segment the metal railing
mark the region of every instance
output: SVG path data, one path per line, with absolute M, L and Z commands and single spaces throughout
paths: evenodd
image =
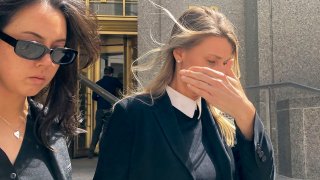
M 113 104 L 118 101 L 120 100 L 112 94 L 90 80 L 88 78 L 81 74 L 78 75 L 79 82 L 92 90 L 99 95 L 104 99 L 110 103 Z
M 273 101 L 273 102 L 275 101 L 271 99 L 272 94 L 272 90 L 277 88 L 281 88 L 290 87 L 297 88 L 310 91 L 315 93 L 320 94 L 320 89 L 301 84 L 294 82 L 292 82 L 288 81 L 290 82 L 285 82 L 266 84 L 262 85 L 248 86 L 244 89 L 249 90 L 257 90 L 266 89 L 268 92 L 267 97 L 268 95 L 268 100 L 266 100 L 267 105 L 266 107 L 268 108 L 267 112 L 269 111 L 268 115 L 270 119 L 272 117 L 272 113 L 274 113 L 272 110 L 272 106 L 275 105 L 271 102 Z M 271 129 L 269 129 L 269 134 L 272 135 L 271 133 Z M 269 123 L 269 126 L 272 126 L 270 125 L 271 121 L 265 123 Z
M 82 74 L 79 74 L 78 76 L 79 82 L 92 90 L 98 94 L 103 98 L 112 104 L 118 101 L 119 99 L 104 89 L 97 85 Z M 250 86 L 246 87 L 245 89 L 249 90 L 256 89 L 269 89 L 273 88 L 290 87 L 294 87 L 307 90 L 318 93 L 320 93 L 320 89 L 301 84 L 294 82 L 283 82 L 279 83 L 274 83 L 262 85 Z
M 254 89 L 262 89 L 273 88 L 290 87 L 294 87 L 307 90 L 312 91 L 318 93 L 320 93 L 320 89 L 304 85 L 294 82 L 282 82 L 280 83 L 275 83 L 267 84 L 263 85 L 251 86 L 246 87 L 247 90 Z

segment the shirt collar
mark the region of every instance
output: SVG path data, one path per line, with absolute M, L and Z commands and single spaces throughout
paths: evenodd
M 193 100 L 180 93 L 169 86 L 167 86 L 166 89 L 168 95 L 170 99 L 172 105 L 183 113 L 190 118 L 193 118 L 195 111 L 197 108 L 197 106 L 199 110 L 199 114 L 197 118 L 198 119 L 200 119 L 201 115 L 201 98 L 200 96 L 197 100 Z

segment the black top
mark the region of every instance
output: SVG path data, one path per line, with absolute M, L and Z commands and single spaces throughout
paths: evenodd
M 193 118 L 190 118 L 183 113 L 179 109 L 174 108 L 180 130 L 182 134 L 185 144 L 186 149 L 189 153 L 189 157 L 192 163 L 193 168 L 195 172 L 195 176 L 196 180 L 209 180 L 216 179 L 215 168 L 212 160 L 207 153 L 206 147 L 203 145 L 206 141 L 202 141 L 206 138 L 202 131 L 202 124 L 200 119 L 196 119 L 198 118 L 197 110 Z
M 95 83 L 100 86 L 115 96 L 118 96 L 117 91 L 118 90 L 123 90 L 123 86 L 122 84 L 117 78 L 109 76 L 105 76 L 100 80 Z M 110 103 L 104 99 L 94 92 L 93 91 L 92 98 L 93 99 L 97 101 L 97 109 L 109 109 L 112 107 Z
M 35 134 L 33 133 L 34 127 L 34 118 L 32 114 L 29 107 L 29 113 L 27 117 L 27 122 L 25 134 L 23 142 L 14 165 L 12 165 L 10 161 L 6 155 L 0 147 L 0 180 L 11 179 L 21 179 L 19 180 L 26 179 L 24 180 L 31 179 L 47 179 L 45 180 L 55 179 L 52 172 L 53 168 L 50 164 L 49 153 L 50 150 L 45 147 L 37 141 Z

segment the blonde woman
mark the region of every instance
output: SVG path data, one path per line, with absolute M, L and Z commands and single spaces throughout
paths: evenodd
M 158 55 L 155 60 L 164 62 L 157 77 L 137 95 L 126 98 L 117 103 L 109 125 L 103 135 L 98 163 L 94 179 L 131 180 L 191 180 L 218 179 L 225 180 L 238 179 L 253 180 L 274 179 L 274 164 L 272 146 L 269 138 L 265 133 L 262 123 L 254 107 L 244 93 L 239 81 L 238 42 L 232 24 L 220 13 L 204 7 L 188 9 L 179 19 L 174 26 L 168 43 L 159 48 Z M 220 112 L 226 113 L 235 118 L 234 124 L 223 117 Z

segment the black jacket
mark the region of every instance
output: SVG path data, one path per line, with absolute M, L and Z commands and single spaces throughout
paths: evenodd
M 153 105 L 149 97 L 141 96 L 127 98 L 116 104 L 108 129 L 103 134 L 102 141 L 100 145 L 100 153 L 97 167 L 94 178 L 96 180 L 104 179 L 106 180 L 194 180 L 194 173 L 189 158 L 187 150 L 183 148 L 183 138 L 179 130 L 175 114 L 167 93 L 161 97 L 155 100 Z M 238 129 L 236 132 L 237 144 L 231 149 L 226 145 L 212 116 L 209 112 L 205 101 L 203 99 L 202 103 L 203 109 L 201 117 L 204 127 L 203 131 L 207 132 L 209 136 L 210 151 L 214 156 L 217 179 L 225 180 L 238 179 L 252 180 L 274 179 L 274 165 L 272 145 L 268 136 L 266 135 L 261 121 L 257 115 L 255 116 L 254 133 L 254 137 L 253 141 L 247 141 Z
M 123 86 L 122 84 L 117 78 L 109 76 L 105 76 L 95 83 L 115 96 L 118 97 L 119 95 L 117 91 L 119 90 L 121 91 L 123 90 Z M 105 100 L 97 94 L 98 93 L 93 92 L 92 97 L 92 99 L 97 101 L 97 109 L 110 109 L 112 106 L 109 102 Z

